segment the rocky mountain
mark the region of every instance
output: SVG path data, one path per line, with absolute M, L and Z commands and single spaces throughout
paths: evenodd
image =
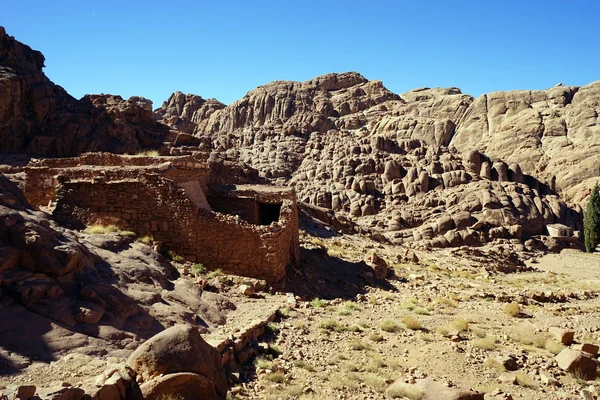
M 0 352 L 0 362 L 19 365 L 20 359 L 34 358 L 50 361 L 57 355 L 67 354 L 74 349 L 85 348 L 85 352 L 92 355 L 123 354 L 136 348 L 139 342 L 174 324 L 192 324 L 204 331 L 209 327 L 223 324 L 229 302 L 216 293 L 203 292 L 190 280 L 183 279 L 172 265 L 150 247 L 119 234 L 105 235 L 88 235 L 67 229 L 58 224 L 46 213 L 33 210 L 17 186 L 0 173 L 0 307 L 3 317 L 0 322 L 0 341 L 3 349 L 13 353 L 16 358 L 5 361 L 5 352 Z
M 594 136 L 594 83 L 581 89 L 560 87 L 538 92 L 514 92 L 486 95 L 476 99 L 455 88 L 418 89 L 399 95 L 390 92 L 378 81 L 370 81 L 356 73 L 327 74 L 305 82 L 274 82 L 251 91 L 243 98 L 201 120 L 195 119 L 194 136 L 199 148 L 227 154 L 229 158 L 238 159 L 259 170 L 261 174 L 277 183 L 296 186 L 300 201 L 347 216 L 366 228 L 384 232 L 388 239 L 401 243 L 417 243 L 442 247 L 482 243 L 498 238 L 522 238 L 546 233 L 546 224 L 563 223 L 577 229 L 581 227 L 578 201 L 585 197 L 579 186 L 589 187 L 600 175 L 592 168 L 563 168 L 560 161 L 571 154 L 573 164 L 585 166 L 582 144 L 568 141 L 569 128 L 575 138 L 583 135 Z M 548 116 L 535 135 L 526 129 L 532 114 Z M 493 116 L 486 115 L 489 106 L 482 106 L 482 99 L 492 98 Z M 564 126 L 564 141 L 560 139 L 554 126 Z M 589 93 L 578 99 L 576 93 Z M 590 120 L 581 121 L 588 113 Z M 587 132 L 585 124 L 593 127 Z
M 559 86 L 546 90 L 490 93 L 475 99 L 456 88 L 420 88 L 398 95 L 386 89 L 380 81 L 371 81 L 355 72 L 322 75 L 305 82 L 276 81 L 249 91 L 243 98 L 227 106 L 214 99 L 176 92 L 153 113 L 150 101 L 136 96 L 124 101 L 120 96 L 89 95 L 77 101 L 47 79 L 42 71 L 44 56 L 0 31 L 0 77 L 4 90 L 0 95 L 0 150 L 55 156 L 75 155 L 85 151 L 135 152 L 142 148 L 161 148 L 162 154 L 181 154 L 199 150 L 213 153 L 213 158 L 241 161 L 274 183 L 294 186 L 302 203 L 335 213 L 334 219 L 350 219 L 361 229 L 380 232 L 393 242 L 442 246 L 487 242 L 496 238 L 526 239 L 546 232 L 547 224 L 564 223 L 577 230 L 581 227 L 580 203 L 585 200 L 592 185 L 599 180 L 597 141 L 600 81 L 584 87 Z
M 154 121 L 151 101 L 140 97 L 135 97 L 125 100 L 119 96 L 103 95 L 89 95 L 79 100 L 73 98 L 61 87 L 51 82 L 42 71 L 45 59 L 41 53 L 7 35 L 4 28 L 0 27 L 0 151 L 25 152 L 30 154 L 61 157 L 77 155 L 87 151 L 108 151 L 122 153 L 134 153 L 143 148 L 157 148 L 163 140 L 168 131 L 167 127 Z

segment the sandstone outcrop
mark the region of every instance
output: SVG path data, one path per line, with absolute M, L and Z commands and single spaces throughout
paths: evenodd
M 63 228 L 44 213 L 33 210 L 15 184 L 0 174 L 0 299 L 3 309 L 3 317 L 0 322 L 0 354 L 5 351 L 31 358 L 51 360 L 56 356 L 76 350 L 96 355 L 117 354 L 122 350 L 129 351 L 145 339 L 175 323 L 186 323 L 196 325 L 203 330 L 223 323 L 226 310 L 216 306 L 220 296 L 196 291 L 192 293 L 179 276 L 178 271 L 160 255 L 149 247 L 119 234 L 86 235 Z M 23 331 L 25 322 L 31 329 Z M 187 297 L 194 297 L 194 302 L 187 301 Z
M 127 365 L 137 373 L 138 381 L 143 383 L 140 388 L 145 399 L 154 399 L 167 393 L 184 395 L 184 399 L 205 398 L 217 398 L 214 393 L 224 399 L 227 391 L 227 383 L 224 370 L 221 364 L 221 354 L 204 341 L 195 327 L 187 325 L 178 325 L 165 330 L 143 343 L 127 360 Z M 204 393 L 209 397 L 190 397 L 197 391 Z M 181 389 L 187 387 L 197 387 L 188 393 L 181 393 Z
M 61 157 L 80 154 L 85 151 L 109 151 L 121 153 L 135 153 L 142 148 L 159 147 L 168 131 L 167 127 L 154 121 L 151 101 L 136 96 L 124 101 L 120 96 L 102 95 L 87 95 L 79 101 L 72 97 L 61 87 L 51 82 L 42 71 L 45 59 L 42 54 L 19 42 L 5 32 L 4 28 L 0 27 L 0 122 L 0 151 L 25 152 L 30 154 Z

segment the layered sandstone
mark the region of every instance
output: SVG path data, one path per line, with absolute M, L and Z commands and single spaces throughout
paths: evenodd
M 143 148 L 158 147 L 168 131 L 167 127 L 154 121 L 151 101 L 136 96 L 124 101 L 120 96 L 102 95 L 87 95 L 79 101 L 72 97 L 61 87 L 50 81 L 42 71 L 45 60 L 43 54 L 19 42 L 5 32 L 4 28 L 0 28 L 0 151 L 25 152 L 30 154 L 61 157 L 81 154 L 85 151 L 108 151 L 122 153 L 134 153 Z

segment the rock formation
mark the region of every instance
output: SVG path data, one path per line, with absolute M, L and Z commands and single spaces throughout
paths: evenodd
M 191 280 L 178 279 L 178 271 L 160 255 L 147 246 L 119 234 L 93 235 L 79 234 L 61 227 L 46 214 L 32 209 L 16 186 L 0 174 L 0 299 L 3 317 L 0 323 L 0 340 L 3 348 L 15 354 L 27 357 L 48 360 L 76 349 L 92 354 L 101 355 L 134 349 L 143 340 L 175 323 L 189 323 L 202 330 L 224 323 L 226 308 L 221 297 L 213 293 L 204 293 Z M 31 329 L 22 330 L 26 322 Z
M 136 96 L 124 101 L 120 96 L 102 95 L 89 95 L 79 100 L 74 99 L 61 87 L 51 82 L 42 71 L 45 59 L 41 53 L 7 35 L 4 28 L 0 27 L 0 140 L 0 151 L 25 152 L 29 154 L 60 157 L 76 155 L 86 151 L 109 151 L 121 153 L 134 153 L 143 148 L 158 147 L 168 131 L 167 127 L 154 121 L 151 101 Z

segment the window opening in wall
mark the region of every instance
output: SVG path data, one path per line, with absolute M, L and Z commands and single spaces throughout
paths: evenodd
M 281 208 L 281 204 L 272 204 L 262 203 L 258 202 L 258 220 L 260 225 L 268 225 L 274 222 L 279 220 L 280 212 Z

